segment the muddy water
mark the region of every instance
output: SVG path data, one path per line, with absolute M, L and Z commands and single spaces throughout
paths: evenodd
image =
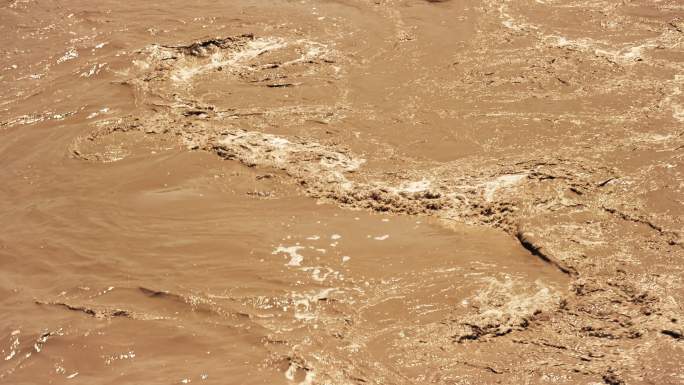
M 256 180 L 261 174 L 243 166 L 222 161 L 209 154 L 162 149 L 156 154 L 146 154 L 103 166 L 63 158 L 63 152 L 48 149 L 38 158 L 31 154 L 13 162 L 32 173 L 12 184 L 3 221 L 3 308 L 16 310 L 4 312 L 2 322 L 7 338 L 3 347 L 3 378 L 10 383 L 60 382 L 107 383 L 115 382 L 176 383 L 187 380 L 221 383 L 288 383 L 287 375 L 299 382 L 321 370 L 326 376 L 352 363 L 383 365 L 378 376 L 389 376 L 398 370 L 391 361 L 400 335 L 467 306 L 468 298 L 494 280 L 543 281 L 545 286 L 559 281 L 556 272 L 524 251 L 511 239 L 494 231 L 465 227 L 452 231 L 430 220 L 347 211 L 302 198 L 290 187 L 268 179 Z M 265 198 L 249 194 L 266 190 L 274 195 Z
M 0 308 L 0 382 L 11 384 L 57 383 L 378 384 L 445 383 L 682 383 L 682 230 L 683 11 L 678 1 L 647 2 L 455 1 L 195 2 L 45 2 L 16 0 L 0 5 Z

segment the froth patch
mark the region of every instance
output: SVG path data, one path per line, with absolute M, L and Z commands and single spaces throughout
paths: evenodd
M 317 177 L 328 182 L 343 183 L 348 181 L 343 173 L 357 170 L 365 160 L 353 157 L 334 148 L 310 141 L 295 139 L 288 139 L 274 135 L 254 131 L 236 130 L 237 131 L 224 132 L 219 139 L 216 149 L 222 157 L 238 160 L 246 164 L 272 167 L 284 170 L 292 175 L 303 177 Z
M 291 246 L 287 247 L 283 246 L 278 246 L 271 254 L 278 254 L 282 253 L 287 254 L 290 258 L 289 262 L 285 265 L 290 266 L 300 266 L 304 259 L 304 256 L 297 251 L 306 248 L 302 246 Z

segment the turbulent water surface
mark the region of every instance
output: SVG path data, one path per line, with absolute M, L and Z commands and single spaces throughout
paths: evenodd
M 684 200 L 684 6 L 681 1 L 383 0 L 177 2 L 4 0 L 0 12 L 0 384 L 491 384 L 684 384 L 684 253 L 682 243 Z

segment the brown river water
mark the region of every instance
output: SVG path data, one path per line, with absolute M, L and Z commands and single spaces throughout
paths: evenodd
M 684 384 L 684 255 L 681 236 L 684 206 L 684 5 L 677 0 L 629 1 L 381 0 L 178 2 L 4 0 L 0 8 L 0 384 L 50 384 L 680 384 Z

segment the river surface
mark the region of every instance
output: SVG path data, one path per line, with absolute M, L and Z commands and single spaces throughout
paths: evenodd
M 0 384 L 345 384 L 624 383 L 682 383 L 682 260 L 684 76 L 682 41 L 684 8 L 680 2 L 436 1 L 253 1 L 209 2 L 56 1 L 14 0 L 0 6 Z

